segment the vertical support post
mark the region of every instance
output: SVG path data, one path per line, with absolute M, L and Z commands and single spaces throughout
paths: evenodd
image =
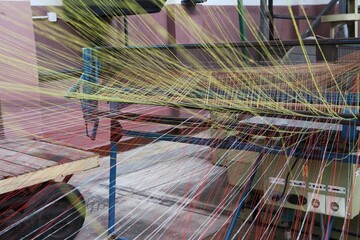
M 87 81 L 83 85 L 83 93 L 91 95 L 96 93 L 97 89 L 93 84 L 97 84 L 99 80 L 98 79 L 98 74 L 99 62 L 97 56 L 93 54 L 93 49 L 89 48 L 83 48 L 83 58 L 84 64 L 83 69 L 84 67 L 84 72 L 82 76 L 82 80 Z M 91 140 L 95 140 L 98 127 L 99 123 L 99 117 L 94 117 L 94 113 L 98 110 L 98 100 L 91 100 L 81 99 L 81 104 L 83 115 L 84 121 L 85 119 L 86 134 Z M 92 122 L 93 128 L 91 132 L 89 130 L 89 126 Z
M 267 39 L 266 27 L 267 17 L 268 16 L 266 7 L 267 1 L 268 0 L 260 0 L 260 16 L 259 33 L 259 38 L 263 41 Z
M 274 17 L 273 8 L 273 0 L 269 0 L 268 4 L 269 14 L 269 40 L 274 40 L 274 20 L 273 15 Z
M 129 44 L 128 27 L 128 17 L 126 14 L 124 17 L 124 39 L 125 37 L 124 45 L 127 47 Z
M 246 33 L 246 26 L 244 16 L 244 9 L 243 0 L 238 0 L 238 7 L 239 21 L 240 33 L 240 37 L 241 41 L 246 41 L 247 38 Z
M 263 157 L 263 153 L 260 153 L 259 155 L 252 166 L 251 171 L 250 179 L 249 180 L 244 187 L 244 189 L 237 207 L 235 211 L 231 222 L 225 237 L 224 240 L 229 240 L 230 238 L 238 218 L 242 209 L 244 205 L 247 193 L 250 191 L 252 183 L 254 179 L 256 174 L 259 167 L 259 164 L 261 160 Z
M 358 21 L 348 22 L 349 30 L 349 37 L 358 37 Z M 358 12 L 358 0 L 348 0 L 348 13 L 353 13 L 357 14 Z
M 110 134 L 110 157 L 109 180 L 109 198 L 108 221 L 108 235 L 110 236 L 114 234 L 116 221 L 115 216 L 116 210 L 115 212 L 116 200 L 116 192 L 117 162 L 117 149 L 118 151 L 117 143 L 121 138 L 120 130 L 122 129 L 120 122 L 115 119 L 111 119 Z M 110 111 L 113 112 L 120 109 L 116 109 L 117 105 L 113 103 L 110 103 Z
M 339 26 L 339 37 L 342 38 L 347 38 L 349 35 L 348 28 L 347 24 L 341 24 L 343 25 Z M 347 10 L 347 0 L 339 0 L 339 5 L 338 10 L 339 14 L 346 14 Z
M 110 236 L 114 234 L 115 228 L 115 210 L 116 190 L 116 178 L 117 148 L 117 143 L 112 141 L 111 140 L 110 147 L 110 167 L 109 188 L 109 199 L 108 220 L 108 235 Z
M 238 0 L 237 3 L 239 19 L 240 36 L 240 40 L 243 42 L 247 40 L 246 31 L 246 27 L 244 15 L 244 9 L 243 0 Z M 246 48 L 244 48 L 243 47 L 242 52 L 245 58 L 250 55 L 248 53 L 248 52 Z
M 171 45 L 177 44 L 176 43 L 176 18 L 175 13 L 177 10 L 175 6 L 170 6 L 166 8 L 166 12 L 167 20 L 166 18 L 167 24 L 167 33 L 168 31 L 167 38 L 167 43 Z M 176 107 L 171 107 L 170 110 L 170 115 L 176 117 L 180 117 L 180 109 Z M 170 49 L 170 52 L 174 58 L 174 61 L 178 61 L 177 56 L 177 49 L 173 48 Z
M 83 68 L 84 73 L 83 78 L 83 80 L 92 82 L 93 80 L 91 79 L 92 69 L 92 49 L 90 48 L 83 48 L 82 50 Z M 88 89 L 84 89 L 85 91 Z
M 347 0 L 339 0 L 339 6 L 338 10 L 339 14 L 346 14 L 347 10 Z

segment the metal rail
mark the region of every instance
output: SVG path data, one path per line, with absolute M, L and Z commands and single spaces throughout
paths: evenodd
M 277 40 L 265 41 L 261 42 L 257 41 L 250 41 L 227 43 L 216 43 L 194 44 L 171 44 L 157 45 L 135 46 L 128 46 L 112 47 L 106 46 L 100 47 L 96 47 L 95 50 L 101 52 L 103 51 L 107 54 L 114 54 L 121 50 L 137 50 L 150 49 L 163 50 L 170 49 L 168 50 L 185 49 L 200 49 L 239 48 L 245 48 L 243 47 L 252 48 L 277 47 L 280 46 L 289 47 L 293 47 L 298 46 L 302 44 L 305 46 L 320 46 L 329 45 L 333 46 L 347 44 L 360 44 L 360 38 L 344 38 L 342 39 L 316 39 L 318 40 L 310 39 L 305 39 L 301 42 L 298 40 L 289 40 L 283 41 Z
M 195 145 L 208 146 L 213 148 L 224 149 L 244 150 L 249 151 L 259 152 L 269 154 L 291 155 L 295 157 L 304 157 L 304 150 L 300 148 L 294 152 L 294 149 L 285 149 L 279 146 L 273 146 L 269 148 L 265 146 L 253 145 L 248 142 L 240 141 L 235 137 L 231 137 L 220 140 L 216 138 L 204 138 L 184 136 L 175 135 L 171 134 L 167 134 L 144 132 L 128 130 L 123 129 L 118 132 L 121 135 L 135 137 L 139 137 L 161 141 L 165 141 L 182 143 L 186 143 Z M 357 164 L 359 160 L 359 153 L 345 153 L 329 152 L 324 149 L 316 149 L 316 152 L 307 152 L 306 156 L 310 159 L 314 160 L 335 161 Z

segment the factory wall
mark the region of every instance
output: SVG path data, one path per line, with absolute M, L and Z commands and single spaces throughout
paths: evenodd
M 176 4 L 177 5 L 168 5 L 159 13 L 152 16 L 130 16 L 130 25 L 133 29 L 129 28 L 129 38 L 132 44 L 163 43 L 167 43 L 166 37 L 163 36 L 163 29 L 175 38 L 175 42 L 180 44 L 203 42 L 235 42 L 240 41 L 239 24 L 239 18 L 236 6 L 197 5 L 196 7 L 185 6 Z M 252 41 L 258 39 L 258 30 L 260 19 L 259 6 L 246 6 L 245 17 L 247 28 L 247 34 L 248 40 Z M 274 37 L 282 40 L 297 39 L 297 37 L 293 22 L 291 20 L 275 19 L 275 27 L 278 34 Z M 302 7 L 308 16 L 317 16 L 326 5 L 307 5 Z M 322 24 L 320 28 L 316 31 L 316 34 L 325 37 L 329 36 L 329 24 Z M 275 14 L 290 15 L 288 6 L 276 6 L 274 9 Z M 297 20 L 297 24 L 300 32 L 304 32 L 308 27 L 308 23 L 303 20 Z M 295 15 L 304 15 L 302 8 L 298 5 L 293 5 L 291 9 Z M 145 18 L 149 19 L 153 18 L 161 22 L 162 29 L 153 26 L 151 21 L 145 20 Z M 140 27 L 144 31 L 137 31 Z M 150 42 L 140 40 L 146 39 Z M 151 36 L 150 40 L 147 36 Z
M 36 47 L 40 74 L 47 71 L 49 69 L 58 69 L 56 70 L 71 68 L 77 68 L 81 67 L 81 55 L 79 53 L 84 46 L 88 45 L 86 41 L 78 35 L 72 26 L 59 18 L 56 22 L 50 22 L 47 20 L 34 20 L 33 22 L 35 33 Z M 40 7 L 32 7 L 32 16 L 46 16 L 48 11 L 53 11 L 52 8 L 42 6 Z M 80 45 L 77 45 L 78 41 Z
M 39 132 L 42 124 L 41 119 L 34 119 L 34 116 L 39 116 L 38 107 L 40 103 L 38 91 L 38 78 L 37 59 L 35 45 L 34 30 L 31 18 L 32 13 L 29 1 L 8 1 L 0 0 L 0 30 L 1 34 L 0 41 L 0 85 L 1 83 L 0 91 L 1 113 L 6 118 L 3 118 L 3 126 L 0 126 L 0 136 L 4 126 L 6 136 L 12 136 L 19 133 L 23 135 L 29 133 Z
M 34 30 L 31 18 L 32 12 L 31 14 L 30 3 L 27 1 L 6 1 L 0 0 L 0 27 L 1 31 L 0 44 L 0 52 L 1 56 L 0 61 L 1 72 L 0 79 L 1 83 L 5 83 L 15 81 L 26 85 L 37 86 L 37 79 L 36 56 L 35 47 Z M 1 93 L 2 97 L 8 100 L 18 99 L 18 95 L 24 95 L 20 93 L 15 94 L 11 91 L 6 91 L 2 88 Z
M 178 4 L 168 4 L 163 8 L 161 12 L 150 15 L 136 16 L 129 16 L 129 45 L 141 45 L 179 43 L 184 44 L 188 43 L 209 42 L 236 42 L 240 40 L 238 14 L 236 4 L 229 4 L 234 1 L 225 1 L 226 5 L 211 4 L 219 2 L 209 1 L 205 4 L 199 4 L 195 7 L 191 7 Z M 81 66 L 80 51 L 82 47 L 92 45 L 83 39 L 69 23 L 62 21 L 60 16 L 56 23 L 51 23 L 45 20 L 41 21 L 34 21 L 36 32 L 35 37 L 37 45 L 37 53 L 41 60 L 38 64 L 44 67 L 56 70 Z M 259 6 L 252 4 L 246 5 L 245 17 L 248 26 L 253 26 L 247 28 L 247 37 L 250 41 L 258 38 L 258 28 L 260 19 Z M 274 37 L 282 40 L 295 39 L 297 38 L 294 26 L 292 20 L 276 19 L 275 26 L 277 35 Z M 109 37 L 108 44 L 121 46 L 124 42 L 123 27 L 123 17 L 117 17 L 112 21 L 112 25 L 118 30 L 119 34 L 113 31 Z M 317 16 L 326 5 L 304 5 L 303 8 L 308 16 Z M 59 28 L 59 32 L 67 32 L 77 38 L 76 45 L 69 46 L 67 42 L 69 38 L 61 36 L 57 37 L 54 29 Z M 33 6 L 32 11 L 34 16 L 46 14 L 47 11 L 54 11 L 54 7 Z M 280 4 L 274 7 L 275 14 L 289 15 L 289 6 Z M 320 28 L 316 31 L 316 34 L 325 37 L 329 36 L 329 24 L 322 24 Z M 302 8 L 294 0 L 291 9 L 295 15 L 304 15 Z M 299 20 L 297 22 L 300 32 L 304 32 L 308 27 L 307 21 Z M 44 48 L 45 45 L 51 46 L 51 50 Z M 62 10 L 59 6 L 55 11 Z M 253 1 L 245 1 L 245 4 Z M 61 52 L 61 56 L 55 54 Z
M 178 4 L 180 1 L 168 1 L 166 5 L 161 12 L 152 15 L 134 16 L 129 17 L 129 45 L 182 43 L 215 42 L 236 42 L 240 40 L 238 15 L 236 6 L 236 1 L 230 0 L 221 1 L 225 5 L 220 5 L 220 1 L 210 0 L 203 4 L 199 4 L 195 7 L 188 7 Z M 74 27 L 61 19 L 61 1 L 57 0 L 6 1 L 1 0 L 2 6 L 10 12 L 11 6 L 17 6 L 17 12 L 21 9 L 22 13 L 12 13 L 12 16 L 20 16 L 18 20 L 26 22 L 26 35 L 34 37 L 33 31 L 35 28 L 35 38 L 37 59 L 40 73 L 49 69 L 58 70 L 73 68 L 80 68 L 82 64 L 81 55 L 81 48 L 92 44 L 78 33 Z M 253 25 L 252 29 L 247 26 L 247 40 L 255 40 L 258 36 L 258 27 L 260 18 L 258 1 L 244 1 L 246 8 L 245 18 L 249 25 Z M 274 37 L 284 40 L 297 38 L 292 21 L 275 19 L 275 25 L 278 34 Z M 57 11 L 59 19 L 54 23 L 44 20 L 31 21 L 31 16 L 44 16 L 49 11 Z M 325 5 L 305 5 L 304 9 L 308 15 L 315 16 L 320 12 Z M 113 45 L 124 45 L 124 36 L 113 32 L 108 44 Z M 289 8 L 280 1 L 275 1 L 275 14 L 288 14 Z M 123 32 L 123 17 L 118 17 L 113 20 L 112 24 L 119 32 Z M 326 38 L 329 34 L 328 24 L 323 24 L 315 33 Z M 291 8 L 294 14 L 303 15 L 302 10 L 293 0 Z M 297 21 L 301 33 L 307 29 L 307 22 Z M 20 55 L 29 57 L 36 51 L 32 50 L 27 54 Z M 31 44 L 26 44 L 27 48 L 31 49 L 34 43 L 32 38 Z M 308 3 L 322 3 L 325 1 L 304 1 Z M 33 5 L 29 13 L 29 4 Z M 47 4 L 56 6 L 42 6 Z M 65 37 L 64 33 L 69 33 Z M 36 71 L 32 73 L 38 75 Z

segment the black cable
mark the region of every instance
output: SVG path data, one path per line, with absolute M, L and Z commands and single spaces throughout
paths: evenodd
M 289 176 L 292 171 L 294 168 L 297 162 L 300 158 L 301 157 L 297 157 L 294 161 L 294 162 L 291 167 L 287 174 L 287 175 L 285 179 L 285 184 L 282 192 L 278 200 L 282 199 L 284 196 L 287 189 L 288 181 Z

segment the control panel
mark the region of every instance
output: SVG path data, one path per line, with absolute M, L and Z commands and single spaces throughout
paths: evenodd
M 317 160 L 310 160 L 292 157 L 288 157 L 284 155 L 279 155 L 269 154 L 265 160 L 271 167 L 266 171 L 264 171 L 265 178 L 263 188 L 266 198 L 267 204 L 282 206 L 293 209 L 351 219 L 358 215 L 360 210 L 359 204 L 351 204 L 360 200 L 360 191 L 354 191 L 360 187 L 360 181 L 358 176 L 359 170 L 357 164 L 352 164 L 333 161 L 327 163 Z

